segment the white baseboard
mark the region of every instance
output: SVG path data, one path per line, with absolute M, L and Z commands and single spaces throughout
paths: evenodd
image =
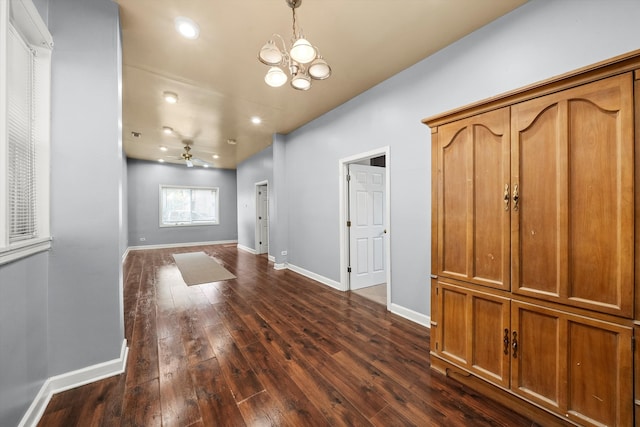
M 63 374 L 48 378 L 44 383 L 34 400 L 18 425 L 18 427 L 36 427 L 44 412 L 49 402 L 54 394 L 75 388 L 89 383 L 121 374 L 125 371 L 128 352 L 127 342 L 125 338 L 122 344 L 120 357 L 116 359 L 91 366 Z
M 334 280 L 325 277 L 304 269 L 291 264 L 286 264 L 286 268 L 287 268 L 295 272 L 304 276 L 312 279 L 328 286 L 342 291 L 343 290 L 340 283 Z
M 275 256 L 269 255 L 268 254 L 268 259 L 270 262 L 274 262 L 275 264 Z
M 130 249 L 128 246 L 127 248 L 122 255 L 121 260 L 121 264 L 124 265 L 124 263 L 130 251 Z
M 288 267 L 287 263 L 275 263 L 274 261 L 274 269 L 277 270 L 284 270 L 288 268 Z
M 256 250 L 249 247 L 245 246 L 241 244 L 238 244 L 237 247 L 239 249 L 246 252 L 250 253 L 254 255 L 256 255 Z
M 428 328 L 431 326 L 430 320 L 430 316 L 425 315 L 414 311 L 399 305 L 391 303 L 389 309 L 391 312 L 407 319 Z
M 198 246 L 209 245 L 232 244 L 236 244 L 238 240 L 223 240 L 221 241 L 195 242 L 178 243 L 168 244 L 149 245 L 139 246 L 130 246 L 127 250 L 136 250 L 159 249 L 170 248 L 185 247 Z

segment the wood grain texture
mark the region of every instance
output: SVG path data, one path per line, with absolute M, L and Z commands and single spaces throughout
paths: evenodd
M 355 294 L 339 292 L 290 271 L 276 271 L 266 257 L 240 252 L 231 245 L 132 251 L 125 262 L 125 328 L 130 348 L 127 370 L 124 374 L 54 395 L 38 425 L 45 427 L 72 426 L 423 426 L 533 426 L 532 421 L 430 369 L 429 330 L 390 313 L 384 307 Z M 238 279 L 187 287 L 182 281 L 173 261 L 172 252 L 201 250 L 221 261 Z

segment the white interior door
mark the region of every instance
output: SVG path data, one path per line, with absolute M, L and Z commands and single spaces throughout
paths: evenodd
M 257 232 L 256 235 L 257 239 L 256 244 L 256 253 L 259 254 L 268 253 L 268 223 L 269 225 L 268 216 L 268 185 L 257 185 L 256 204 L 257 217 L 256 220 L 256 228 Z
M 349 231 L 350 253 L 350 288 L 353 290 L 381 284 L 386 282 L 385 257 L 386 220 L 385 215 L 385 168 L 352 164 L 349 167 L 349 218 L 350 224 Z

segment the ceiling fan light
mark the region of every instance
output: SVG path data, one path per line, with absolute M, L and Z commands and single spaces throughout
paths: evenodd
M 309 76 L 304 73 L 297 73 L 299 74 L 295 75 L 291 81 L 291 84 L 295 89 L 300 90 L 306 91 L 307 90 L 311 87 L 311 80 Z
M 303 38 L 298 38 L 294 43 L 290 51 L 290 55 L 293 60 L 297 62 L 302 64 L 306 64 L 310 62 L 315 58 L 317 54 L 316 50 L 310 43 L 310 42 Z
M 267 84 L 272 87 L 279 87 L 285 84 L 288 79 L 287 75 L 286 75 L 282 69 L 278 67 L 272 66 L 268 71 L 264 79 Z
M 266 65 L 274 66 L 280 64 L 283 58 L 282 52 L 278 48 L 272 40 L 270 40 L 262 47 L 259 53 L 258 57 L 260 61 Z
M 318 57 L 312 62 L 308 68 L 308 72 L 311 78 L 318 80 L 323 80 L 327 78 L 331 75 L 331 69 L 327 63 L 322 57 Z

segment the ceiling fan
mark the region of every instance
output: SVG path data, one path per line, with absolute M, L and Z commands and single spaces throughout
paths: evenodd
M 183 147 L 183 151 L 172 155 L 164 156 L 174 163 L 176 160 L 180 161 L 184 161 L 187 167 L 192 168 L 198 166 L 209 167 L 210 163 L 205 160 L 198 158 L 198 154 L 193 152 L 194 139 L 191 137 L 183 137 L 179 134 L 172 130 L 171 134 L 180 137 L 180 141 Z M 169 149 L 165 147 L 164 151 L 168 151 Z
M 190 143 L 191 145 L 192 141 L 183 141 L 185 144 L 184 148 L 185 152 L 181 154 L 181 158 L 185 160 L 187 167 L 193 167 L 193 164 L 191 160 L 193 156 L 190 152 L 191 148 Z

